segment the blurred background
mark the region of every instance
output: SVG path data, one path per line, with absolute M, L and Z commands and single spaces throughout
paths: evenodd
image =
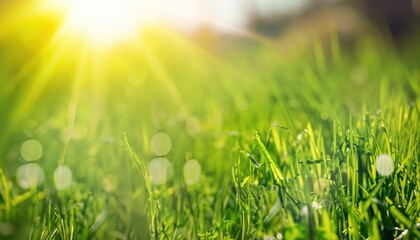
M 235 113 L 239 117 L 254 104 L 256 110 L 263 104 L 271 105 L 279 98 L 291 98 L 285 102 L 285 109 L 298 106 L 302 102 L 299 114 L 303 113 L 305 107 L 320 99 L 318 89 L 314 88 L 314 97 L 306 101 L 299 99 L 300 89 L 296 83 L 303 83 L 308 73 L 322 76 L 331 71 L 331 83 L 322 78 L 323 90 L 348 91 L 340 95 L 344 116 L 368 101 L 373 107 L 381 80 L 390 77 L 383 74 L 384 70 L 394 71 L 396 76 L 403 74 L 399 69 L 418 69 L 420 49 L 420 0 L 367 0 L 363 1 L 331 0 L 188 0 L 157 1 L 145 0 L 104 1 L 56 0 L 30 0 L 26 1 L 0 0 L 0 127 L 2 131 L 0 155 L 7 156 L 11 173 L 16 164 L 13 160 L 18 154 L 15 150 L 28 134 L 22 135 L 22 129 L 30 118 L 39 118 L 38 122 L 47 122 L 46 127 L 59 129 L 64 146 L 63 157 L 72 136 L 65 136 L 72 130 L 76 118 L 95 140 L 101 126 L 118 138 L 123 131 L 136 128 L 137 106 L 142 106 L 142 120 L 151 132 L 162 128 L 161 116 L 178 118 L 178 114 L 194 113 L 209 118 L 213 112 L 204 106 L 214 104 L 231 116 L 235 124 Z M 261 89 L 261 95 L 272 92 L 263 103 L 254 99 L 256 87 Z M 289 121 L 290 126 L 298 130 L 306 125 L 305 117 L 298 121 Z M 268 86 L 272 80 L 287 90 L 282 97 L 274 87 Z M 269 122 L 277 114 L 269 111 L 258 117 Z M 336 99 L 332 96 L 319 106 L 334 113 L 327 106 Z M 414 100 L 415 95 L 407 86 L 407 98 Z M 132 115 L 119 119 L 119 114 L 128 113 Z M 202 98 L 204 88 L 210 97 Z M 416 80 L 420 74 L 414 70 L 413 76 Z M 316 66 L 317 70 L 308 70 L 310 65 Z M 114 129 L 110 130 L 107 124 L 113 124 Z M 366 88 L 368 80 L 372 89 Z M 392 77 L 396 82 L 400 77 Z M 313 113 L 308 110 L 308 118 Z M 106 122 L 104 116 L 110 117 Z M 265 78 L 266 86 L 262 82 Z
M 355 46 L 367 41 L 374 42 L 396 50 L 406 59 L 416 62 L 415 52 L 420 52 L 419 42 L 420 16 L 420 0 L 372 0 L 360 1 L 338 0 L 186 0 L 159 1 L 144 0 L 135 2 L 135 6 L 128 5 L 133 16 L 131 28 L 143 29 L 153 25 L 165 25 L 183 35 L 208 52 L 228 54 L 237 50 L 263 44 L 270 45 L 283 59 L 300 57 L 308 53 L 319 40 L 323 46 L 329 46 L 332 36 L 338 38 L 343 51 L 353 52 Z M 12 75 L 28 58 L 38 52 L 45 45 L 64 32 L 72 36 L 77 35 L 74 30 L 66 31 L 64 27 L 69 17 L 69 0 L 34 0 L 22 1 L 0 0 L 0 51 L 4 57 L 0 59 L 0 69 L 3 73 L 3 77 Z M 101 12 L 108 1 L 87 1 L 93 3 L 87 14 Z M 101 17 L 117 20 L 122 16 L 109 14 Z M 100 27 L 106 30 L 108 27 L 105 22 Z M 122 35 L 122 33 L 109 33 L 115 36 Z M 91 18 L 82 15 L 82 19 Z M 124 28 L 116 25 L 115 28 Z
M 207 41 L 217 41 L 221 36 L 234 35 L 249 39 L 251 35 L 257 35 L 263 37 L 269 37 L 283 43 L 299 37 L 304 38 L 313 38 L 317 35 L 324 35 L 333 30 L 337 31 L 340 36 L 350 42 L 360 35 L 371 33 L 381 34 L 391 37 L 400 45 L 419 28 L 420 0 L 373 0 L 359 1 L 337 0 L 218 0 L 188 0 L 156 1 L 144 0 L 136 1 L 135 14 L 143 16 L 142 21 L 151 24 L 158 22 L 163 22 L 191 35 L 197 35 L 212 34 L 214 38 Z M 60 7 L 65 0 L 42 0 L 20 1 L 0 0 L 1 36 L 4 40 L 6 27 L 18 22 L 21 28 L 19 32 L 10 32 L 8 38 L 16 37 L 24 32 L 27 41 L 39 40 L 39 38 L 46 38 L 49 32 L 54 32 L 65 19 L 65 15 Z M 91 11 L 101 11 L 101 4 L 97 3 Z M 40 32 L 35 32 L 38 25 Z
M 376 69 L 378 73 L 387 67 L 380 59 L 398 56 L 404 65 L 416 69 L 420 52 L 420 0 L 370 0 L 362 1 L 330 0 L 208 0 L 138 1 L 128 0 L 122 1 L 34 0 L 22 1 L 0 0 L 0 109 L 2 113 L 0 125 L 4 129 L 2 141 L 5 147 L 0 152 L 5 155 L 9 145 L 17 144 L 10 140 L 14 136 L 18 138 L 22 123 L 42 109 L 45 118 L 51 115 L 63 116 L 58 125 L 64 129 L 73 120 L 66 120 L 66 112 L 72 112 L 72 106 L 78 104 L 78 96 L 85 88 L 88 96 L 96 96 L 90 113 L 100 112 L 98 106 L 114 107 L 105 101 L 114 95 L 120 97 L 116 90 L 124 88 L 123 84 L 134 84 L 157 99 L 161 96 L 160 87 L 169 92 L 158 107 L 148 102 L 143 105 L 158 109 L 168 102 L 177 110 L 182 104 L 193 105 L 187 98 L 203 100 L 200 92 L 190 90 L 201 89 L 215 79 L 221 82 L 231 79 L 233 87 L 237 78 L 243 80 L 244 72 L 252 70 L 257 77 L 244 84 L 243 89 L 252 89 L 249 84 L 258 84 L 258 78 L 266 71 L 267 76 L 278 78 L 278 72 L 301 66 L 301 62 L 309 60 L 322 70 L 331 60 L 346 66 L 344 57 L 353 58 L 351 64 L 362 60 L 365 67 L 346 65 L 351 73 L 342 72 L 341 82 L 351 79 L 357 90 L 369 79 L 379 85 L 380 78 L 368 71 Z M 227 90 L 225 83 L 219 83 L 226 88 L 227 99 L 232 98 L 238 102 L 239 109 L 247 105 L 243 95 L 230 96 L 237 89 Z M 152 76 L 160 81 L 150 84 L 150 91 L 143 87 L 144 79 Z M 298 82 L 305 70 L 300 69 L 288 75 Z M 132 92 L 131 101 L 150 101 L 144 96 L 140 97 Z M 166 30 L 156 33 L 148 29 L 162 25 Z M 115 40 L 116 37 L 125 36 L 129 32 L 135 32 L 128 37 Z M 140 83 L 131 81 L 131 75 L 136 75 Z M 114 130 L 119 135 L 128 126 L 122 125 L 120 131 Z M 367 92 L 364 100 L 370 100 L 371 92 Z M 339 52 L 346 52 L 339 61 Z M 106 92 L 114 86 L 119 85 L 112 91 Z M 279 77 L 281 82 L 287 73 Z M 232 71 L 237 75 L 229 76 Z M 253 69 L 246 69 L 249 64 Z M 113 39 L 112 45 L 108 40 Z M 82 32 L 78 28 L 85 28 Z

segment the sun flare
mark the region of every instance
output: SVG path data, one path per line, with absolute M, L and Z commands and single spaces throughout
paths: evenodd
M 141 26 L 142 22 L 146 21 L 147 17 L 144 11 L 141 10 L 146 6 L 140 6 L 139 1 L 129 0 L 92 0 L 88 1 L 78 0 L 61 0 L 61 5 L 64 9 L 65 14 L 67 19 L 65 27 L 72 32 L 79 34 L 96 43 L 106 42 L 113 42 L 126 39 L 136 34 Z

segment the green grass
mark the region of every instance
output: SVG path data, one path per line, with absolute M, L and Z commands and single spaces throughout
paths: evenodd
M 86 49 L 70 54 L 57 43 L 48 45 L 35 57 L 23 60 L 18 57 L 10 62 L 2 55 L 0 73 L 0 105 L 2 133 L 0 140 L 0 239 L 265 239 L 281 236 L 285 239 L 363 239 L 420 238 L 419 152 L 420 130 L 419 71 L 387 45 L 362 38 L 350 52 L 343 48 L 333 38 L 331 46 L 318 46 L 286 60 L 272 45 L 259 44 L 217 53 L 210 49 L 204 49 L 171 32 L 161 30 L 147 33 L 140 43 L 126 44 L 107 53 Z M 45 181 L 39 186 L 24 190 L 17 184 L 16 169 L 25 162 L 20 154 L 21 143 L 32 138 L 40 142 L 44 149 L 42 158 L 36 162 L 45 171 Z M 162 130 L 172 139 L 172 147 L 167 156 L 173 167 L 173 176 L 164 184 L 154 185 L 147 165 L 155 158 L 151 145 L 152 135 Z M 72 186 L 59 192 L 54 186 L 53 173 L 58 165 L 68 165 L 73 173 Z M 198 183 L 188 186 L 184 180 L 183 165 L 190 159 L 196 159 L 201 164 L 201 177 Z M 395 169 L 389 177 L 380 176 L 376 170 L 376 156 L 388 153 L 394 161 Z M 147 80 L 139 86 L 127 81 L 127 71 L 133 65 L 142 67 Z M 4 41 L 2 48 L 6 49 L 13 44 Z M 414 52 L 410 59 L 418 59 Z M 70 52 L 79 49 L 70 47 Z

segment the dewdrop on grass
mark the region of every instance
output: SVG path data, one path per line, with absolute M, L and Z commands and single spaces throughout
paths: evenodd
M 391 175 L 394 169 L 394 163 L 390 155 L 386 154 L 382 154 L 378 156 L 376 160 L 376 169 L 377 171 L 380 175 L 385 177 Z
M 316 210 L 321 209 L 322 209 L 322 205 L 316 201 L 312 201 L 312 205 L 311 203 L 312 208 Z
M 24 160 L 29 161 L 34 161 L 38 160 L 42 157 L 43 153 L 43 148 L 41 144 L 41 143 L 36 140 L 32 139 L 31 139 L 24 141 L 20 148 L 20 153 Z
M 16 174 L 17 178 L 17 183 L 18 181 L 19 186 L 25 189 L 29 189 L 36 186 L 40 185 L 44 180 L 44 172 L 42 168 L 37 164 L 33 163 L 29 163 L 27 164 L 21 165 L 17 170 Z
M 72 182 L 72 172 L 69 167 L 68 167 L 64 165 L 57 167 L 55 171 L 54 172 L 54 183 L 57 190 L 62 190 L 66 189 L 70 187 Z
M 308 216 L 309 210 L 308 206 L 306 205 L 302 207 L 300 211 L 300 213 L 301 217 L 305 217 Z
M 167 154 L 171 151 L 171 138 L 164 132 L 160 132 L 153 135 L 151 142 L 151 147 L 156 156 L 163 156 Z
M 185 183 L 188 185 L 192 185 L 198 183 L 201 177 L 201 167 L 197 160 L 188 160 L 184 165 L 183 170 Z

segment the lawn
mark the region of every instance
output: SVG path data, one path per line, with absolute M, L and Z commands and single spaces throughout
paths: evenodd
M 37 17 L 38 21 L 22 21 L 22 27 L 10 24 L 0 32 L 0 223 L 0 239 L 382 239 L 420 239 L 420 170 L 419 166 L 420 140 L 420 80 L 418 43 L 399 51 L 387 38 L 362 37 L 352 46 L 344 46 L 333 33 L 326 43 L 316 40 L 299 54 L 283 56 L 274 39 L 262 42 L 254 39 L 228 45 L 205 44 L 163 27 L 146 29 L 132 40 L 112 47 L 93 46 L 68 35 L 53 36 L 53 32 L 44 32 L 39 29 L 48 21 Z

